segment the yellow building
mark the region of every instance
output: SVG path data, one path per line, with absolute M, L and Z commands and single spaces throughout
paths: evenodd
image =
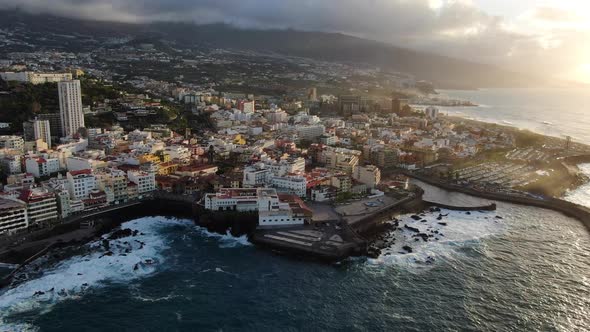
M 240 145 L 244 145 L 246 144 L 246 140 L 243 138 L 241 134 L 237 134 L 234 138 L 234 143 Z
M 153 154 L 144 154 L 146 155 L 139 156 L 138 159 L 139 163 L 142 164 L 147 163 L 160 164 L 161 160 L 160 157 L 157 156 Z

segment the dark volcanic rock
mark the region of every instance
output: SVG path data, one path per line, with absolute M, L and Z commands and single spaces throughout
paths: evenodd
M 417 228 L 416 228 L 406 225 L 404 225 L 404 229 L 405 228 L 409 230 L 414 232 L 418 233 L 421 231 Z
M 412 249 L 411 247 L 406 245 L 406 246 L 403 247 L 403 251 L 404 250 L 409 253 L 412 253 Z
M 133 235 L 133 231 L 130 229 L 121 229 L 112 233 L 108 238 L 109 240 L 113 240 L 123 238 L 128 237 Z
M 438 223 L 438 224 L 443 226 L 447 226 L 447 223 L 441 222 Z
M 417 221 L 421 219 L 421 217 L 417 215 L 412 215 L 411 218 Z

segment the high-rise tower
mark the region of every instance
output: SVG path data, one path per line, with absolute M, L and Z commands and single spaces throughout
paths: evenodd
M 71 81 L 63 81 L 58 83 L 60 114 L 60 118 L 64 137 L 65 136 L 72 136 L 77 133 L 78 129 L 85 126 L 84 117 L 82 107 L 80 80 L 73 80 Z

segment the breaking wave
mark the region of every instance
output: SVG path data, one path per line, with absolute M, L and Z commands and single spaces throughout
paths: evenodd
M 382 239 L 387 245 L 382 251 L 378 258 L 367 260 L 372 265 L 393 265 L 413 271 L 427 270 L 443 261 L 453 261 L 459 259 L 461 255 L 465 255 L 466 249 L 477 248 L 483 238 L 501 234 L 504 228 L 504 220 L 496 217 L 496 212 L 465 212 L 442 210 L 439 212 L 422 214 L 420 220 L 415 220 L 409 215 L 400 216 L 398 229 L 391 232 Z M 421 237 L 414 236 L 418 233 L 409 228 L 418 229 L 420 233 L 429 235 L 428 241 L 424 241 Z M 439 220 L 441 213 L 444 217 Z M 406 249 L 411 248 L 411 253 Z
M 83 248 L 85 254 L 74 256 L 45 268 L 42 275 L 23 282 L 7 290 L 0 294 L 0 331 L 24 331 L 35 330 L 34 326 L 14 322 L 11 318 L 20 314 L 49 312 L 53 306 L 62 301 L 79 299 L 86 293 L 113 283 L 125 283 L 151 275 L 159 269 L 166 260 L 165 251 L 175 239 L 169 239 L 162 232 L 165 228 L 175 226 L 187 226 L 189 231 L 196 230 L 196 234 L 218 240 L 220 248 L 232 248 L 240 246 L 250 245 L 246 237 L 235 237 L 208 232 L 205 228 L 197 227 L 189 220 L 158 217 L 147 217 L 126 222 L 121 225 L 121 229 L 131 229 L 137 235 L 113 240 L 109 240 L 109 248 L 104 248 L 102 241 L 114 233 L 107 234 L 100 240 L 86 244 Z M 141 298 L 146 301 L 158 301 L 167 299 Z M 42 257 L 40 261 L 49 259 Z

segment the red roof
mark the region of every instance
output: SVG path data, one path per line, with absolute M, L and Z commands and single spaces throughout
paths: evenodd
M 84 174 L 90 175 L 91 173 L 92 175 L 92 170 L 90 169 L 82 169 L 84 170 L 72 171 L 68 172 L 73 176 Z

